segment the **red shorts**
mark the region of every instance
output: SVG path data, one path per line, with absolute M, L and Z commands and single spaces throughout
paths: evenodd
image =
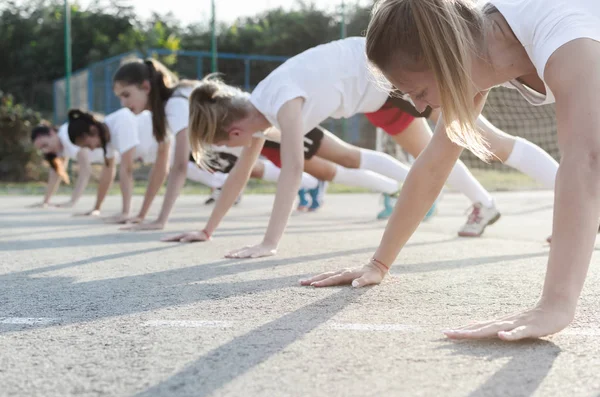
M 261 155 L 265 157 L 279 168 L 281 168 L 281 161 L 280 150 L 279 148 L 271 147 L 263 147 L 262 152 L 261 150 Z
M 388 134 L 393 136 L 401 133 L 412 123 L 415 117 L 392 105 L 388 101 L 378 110 L 371 113 L 364 113 L 367 118 L 373 125 L 382 129 Z

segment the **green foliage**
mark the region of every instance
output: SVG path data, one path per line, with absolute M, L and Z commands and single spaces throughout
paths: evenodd
M 14 102 L 14 98 L 10 95 L 5 94 L 0 91 L 0 180 L 5 181 L 25 181 L 38 178 L 39 166 L 41 160 L 30 142 L 30 135 L 32 127 L 36 125 L 40 122 L 40 117 L 39 113 Z
M 0 43 L 0 89 L 14 94 L 14 101 L 38 110 L 44 118 L 51 119 L 53 108 L 52 81 L 64 76 L 64 0 L 2 0 L 0 4 Z M 108 2 L 92 2 L 89 7 L 83 8 L 74 0 L 71 4 L 71 19 L 73 71 L 113 56 L 135 50 L 147 55 L 150 48 L 180 49 L 209 51 L 211 44 L 210 24 L 206 21 L 185 27 L 171 14 L 162 15 L 154 14 L 147 20 L 141 21 L 126 0 L 112 0 Z M 229 26 L 221 23 L 218 27 L 218 52 L 291 56 L 316 45 L 340 38 L 340 17 L 338 12 L 326 13 L 301 1 L 295 10 L 272 9 L 254 17 L 241 18 Z M 7 180 L 9 155 L 15 165 L 9 179 L 22 180 L 34 175 L 23 164 L 39 164 L 39 160 L 28 144 L 28 125 L 35 121 L 32 110 L 13 104 L 13 98 L 3 97 L 0 145 L 0 179 Z M 369 9 L 349 6 L 346 10 L 347 35 L 363 35 L 369 19 Z M 197 77 L 195 61 L 173 55 L 159 58 L 182 77 Z M 219 68 L 229 83 L 244 84 L 244 63 L 220 59 Z M 277 66 L 278 62 L 251 62 L 251 85 L 255 85 Z M 206 73 L 210 69 L 208 58 L 203 68 Z M 6 118 L 9 112 L 20 115 L 16 118 Z M 9 148 L 19 148 L 14 154 Z

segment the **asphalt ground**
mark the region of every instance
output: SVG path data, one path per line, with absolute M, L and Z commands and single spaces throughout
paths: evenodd
M 600 273 L 598 254 L 594 256 L 574 323 L 560 334 L 540 340 L 511 343 L 496 341 L 448 341 L 440 330 L 513 312 L 534 304 L 541 289 L 549 247 L 545 242 L 551 227 L 552 193 L 544 191 L 493 194 L 503 218 L 478 239 L 460 238 L 455 234 L 466 218 L 467 200 L 458 194 L 445 194 L 434 218 L 420 226 L 392 268 L 391 275 L 379 286 L 357 290 L 347 287 L 320 289 L 299 286 L 298 280 L 311 274 L 362 264 L 375 251 L 386 223 L 374 219 L 380 205 L 377 194 L 329 195 L 320 213 L 294 215 L 276 257 L 247 260 L 223 259 L 227 251 L 260 241 L 269 217 L 273 195 L 247 195 L 229 215 L 211 242 L 191 244 L 160 243 L 159 238 L 168 234 L 202 228 L 212 209 L 202 204 L 203 196 L 181 196 L 166 230 L 139 233 L 123 232 L 96 219 L 71 217 L 71 210 L 23 208 L 37 197 L 0 197 L 0 396 L 548 396 L 600 396 Z M 110 196 L 105 207 L 106 215 L 120 210 L 120 196 Z M 85 197 L 76 210 L 85 210 L 93 204 L 93 196 Z M 138 208 L 142 198 L 135 196 L 133 208 Z

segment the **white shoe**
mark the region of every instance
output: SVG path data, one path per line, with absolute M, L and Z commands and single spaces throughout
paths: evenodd
M 459 231 L 458 235 L 462 237 L 478 237 L 482 235 L 486 227 L 495 223 L 501 216 L 493 203 L 491 207 L 485 207 L 480 203 L 475 203 L 471 208 L 471 212 L 468 217 L 467 221 Z
M 221 188 L 217 188 L 213 189 L 207 200 L 206 200 L 204 204 L 207 205 L 209 205 L 215 203 L 218 199 L 219 197 L 221 192 Z
M 210 205 L 216 202 L 220 196 L 221 192 L 221 188 L 214 188 L 209 197 L 204 203 L 206 205 Z M 234 205 L 238 205 L 241 201 L 242 195 L 240 194 L 234 203 Z

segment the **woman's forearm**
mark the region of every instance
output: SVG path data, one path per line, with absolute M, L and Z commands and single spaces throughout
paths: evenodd
M 268 245 L 277 246 L 285 230 L 289 218 L 292 211 L 295 198 L 301 182 L 303 169 L 301 161 L 286 167 L 282 167 L 281 173 L 277 185 L 277 192 L 273 208 L 263 242 Z
M 100 210 L 102 204 L 113 182 L 116 171 L 114 164 L 114 159 L 109 159 L 109 165 L 103 167 L 101 174 L 97 191 L 96 202 L 93 210 Z
M 542 298 L 574 309 L 582 289 L 592 255 L 598 223 L 598 215 L 600 208 L 600 181 L 598 177 L 598 167 L 591 167 L 585 160 L 585 156 L 572 155 L 565 153 L 561 162 L 556 180 L 554 213 L 552 241 Z
M 233 205 L 243 190 L 250 177 L 251 171 L 251 167 L 245 167 L 241 158 L 231 171 L 224 184 L 221 189 L 221 192 L 213 210 L 206 224 L 205 229 L 211 236 L 219 225 L 222 220 Z
M 55 193 L 60 183 L 60 178 L 58 174 L 52 169 L 49 172 L 49 177 L 47 185 L 46 192 L 44 196 L 44 203 L 48 204 L 51 198 Z

